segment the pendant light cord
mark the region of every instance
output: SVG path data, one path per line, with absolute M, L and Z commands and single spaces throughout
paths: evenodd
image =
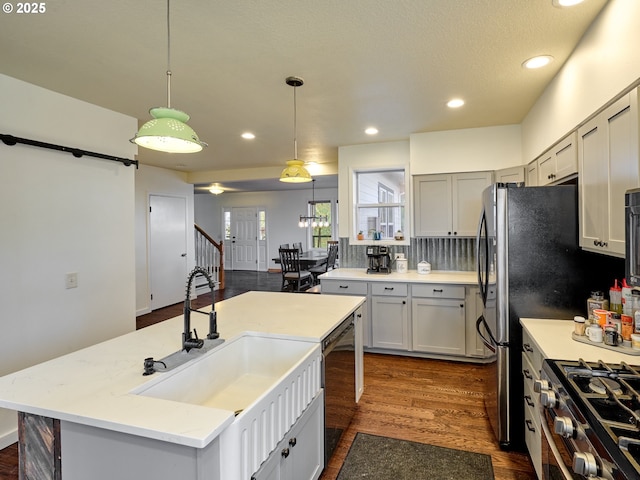
M 296 96 L 296 92 L 297 86 L 294 86 L 293 90 L 294 92 L 294 160 L 297 160 L 298 155 L 297 154 L 297 109 Z
M 172 76 L 171 67 L 171 58 L 170 51 L 171 43 L 170 20 L 170 0 L 167 0 L 167 73 L 167 107 L 171 109 L 171 74 Z

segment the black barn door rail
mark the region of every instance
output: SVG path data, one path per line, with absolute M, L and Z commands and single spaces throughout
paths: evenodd
M 86 156 L 108 160 L 115 161 L 122 163 L 127 166 L 135 165 L 138 170 L 138 161 L 120 157 L 99 153 L 88 151 L 81 149 L 42 142 L 34 140 L 17 137 L 6 134 L 0 134 L 0 139 L 5 145 L 12 146 L 16 145 L 18 143 L 43 148 L 71 153 L 74 157 L 79 158 Z

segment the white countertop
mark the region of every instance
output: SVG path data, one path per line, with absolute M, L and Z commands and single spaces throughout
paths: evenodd
M 573 328 L 573 320 L 557 320 L 524 318 L 519 321 L 528 332 L 538 348 L 546 358 L 564 360 L 577 360 L 581 358 L 586 361 L 594 361 L 601 360 L 608 363 L 617 363 L 623 361 L 631 365 L 640 365 L 640 356 L 630 355 L 593 345 L 586 344 L 573 340 L 571 335 Z
M 163 374 L 159 372 L 150 376 L 142 376 L 145 357 L 162 358 L 180 349 L 183 320 L 182 315 L 0 378 L 0 407 L 6 408 L 92 426 L 200 448 L 205 446 L 220 434 L 234 419 L 234 412 L 131 394 L 133 390 Z M 258 333 L 275 337 L 319 342 L 365 301 L 365 297 L 282 293 L 278 292 L 249 292 L 215 304 L 220 338 L 230 340 L 246 332 Z M 191 313 L 191 329 L 196 328 L 202 339 L 208 332 L 208 315 Z M 202 307 L 200 311 L 209 312 L 211 307 Z
M 476 271 L 439 271 L 435 270 L 428 274 L 418 274 L 416 270 L 410 270 L 406 273 L 401 273 L 393 272 L 389 274 L 366 274 L 366 268 L 339 268 L 330 271 L 319 276 L 320 279 L 355 280 L 377 282 L 375 281 L 394 282 L 423 283 L 460 284 L 478 285 L 478 279 Z

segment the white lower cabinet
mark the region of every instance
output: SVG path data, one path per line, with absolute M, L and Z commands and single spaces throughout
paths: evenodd
M 542 471 L 542 437 L 539 400 L 539 395 L 534 393 L 534 385 L 535 381 L 540 379 L 540 373 L 543 357 L 541 353 L 528 335 L 525 329 L 523 335 L 522 372 L 524 383 L 524 422 L 525 442 L 531 458 L 532 463 L 537 474 L 538 478 L 543 478 Z
M 324 398 L 322 390 L 299 419 L 287 433 L 274 450 L 251 478 L 251 480 L 317 480 L 324 468 L 324 410 L 323 406 Z
M 436 285 L 412 285 L 412 323 L 413 347 L 414 351 L 461 356 L 466 355 L 466 341 L 465 290 L 464 286 Z
M 428 357 L 470 361 L 483 361 L 490 355 L 476 332 L 476 320 L 483 310 L 478 286 L 459 284 L 413 283 L 401 281 L 373 280 L 345 280 L 321 278 L 322 293 L 333 294 L 367 295 L 367 307 L 362 308 L 363 346 L 367 351 Z
M 372 294 L 371 299 L 371 312 L 372 346 L 378 348 L 404 350 L 409 350 L 409 327 L 408 304 L 408 285 L 404 283 L 388 282 L 376 282 L 371 285 Z

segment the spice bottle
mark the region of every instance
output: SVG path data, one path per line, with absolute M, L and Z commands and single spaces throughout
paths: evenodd
M 632 297 L 631 295 L 632 289 L 627 283 L 625 278 L 622 279 L 621 298 L 623 309 L 622 313 L 628 315 L 632 315 L 633 311 L 632 310 Z
M 594 313 L 594 310 L 598 309 L 609 310 L 609 302 L 604 297 L 603 292 L 599 291 L 591 291 L 591 297 L 587 301 L 587 305 L 588 319 L 591 320 L 591 323 L 597 323 L 597 318 Z M 638 293 L 640 296 L 640 291 Z M 640 309 L 640 302 L 639 307 Z
M 634 325 L 634 333 L 640 333 L 640 290 L 634 289 L 632 291 L 632 313 Z
M 609 292 L 610 302 L 610 311 L 620 314 L 622 313 L 622 289 L 618 285 L 618 280 L 616 279 L 613 286 L 611 287 Z

